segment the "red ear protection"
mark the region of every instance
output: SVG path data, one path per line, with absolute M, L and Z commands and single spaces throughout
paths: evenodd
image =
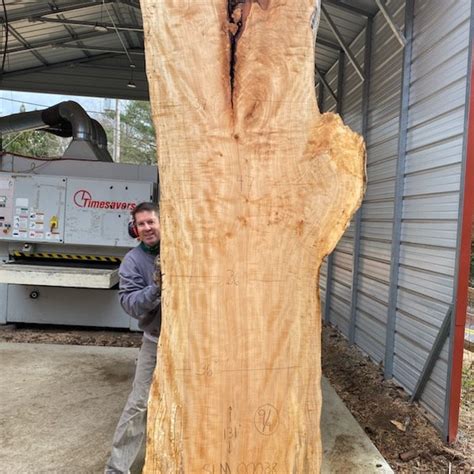
M 134 220 L 133 220 L 128 223 L 128 233 L 130 237 L 135 239 L 138 238 L 138 231 Z

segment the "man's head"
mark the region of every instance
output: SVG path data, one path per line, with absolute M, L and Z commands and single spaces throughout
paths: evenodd
M 159 210 L 157 205 L 149 202 L 145 202 L 137 205 L 132 212 L 133 221 L 138 235 L 138 239 L 148 246 L 152 247 L 158 244 L 160 240 L 160 233 Z

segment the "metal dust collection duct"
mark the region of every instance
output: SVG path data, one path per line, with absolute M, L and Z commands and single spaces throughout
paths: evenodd
M 105 131 L 99 122 L 89 116 L 82 106 L 73 101 L 65 101 L 45 109 L 14 114 L 0 118 L 0 135 L 29 130 L 45 131 L 63 137 L 72 137 L 72 140 L 62 157 L 71 159 L 94 160 L 108 162 L 113 161 L 107 149 L 107 139 Z

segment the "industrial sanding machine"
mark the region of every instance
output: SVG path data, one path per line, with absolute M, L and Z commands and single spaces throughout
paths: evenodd
M 137 329 L 136 322 L 123 311 L 118 300 L 118 268 L 125 253 L 138 243 L 127 234 L 131 211 L 139 202 L 156 200 L 157 191 L 157 166 L 122 164 L 96 159 L 86 152 L 79 158 L 56 159 L 51 160 L 22 157 L 4 153 L 0 157 L 0 324 L 13 323 L 25 323 L 75 325 Z

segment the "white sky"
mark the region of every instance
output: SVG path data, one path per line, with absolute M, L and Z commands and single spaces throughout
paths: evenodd
M 7 91 L 0 91 L 0 116 L 5 116 L 19 112 L 21 105 L 24 104 L 27 111 L 45 108 L 66 100 L 73 100 L 77 102 L 89 113 L 103 114 L 107 99 L 99 98 L 76 96 L 70 96 L 51 94 L 44 94 L 23 92 Z M 115 99 L 108 99 L 109 107 L 115 107 Z M 123 103 L 126 101 L 120 101 Z

